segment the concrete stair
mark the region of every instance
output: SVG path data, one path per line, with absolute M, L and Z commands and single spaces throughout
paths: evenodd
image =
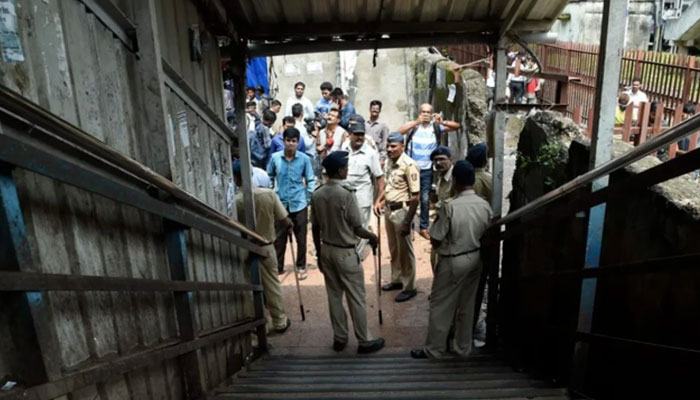
M 266 356 L 252 364 L 247 371 L 240 373 L 230 386 L 217 389 L 209 395 L 210 399 L 418 399 L 544 399 L 551 400 L 568 399 L 567 391 L 544 381 L 533 379 L 526 374 L 516 372 L 493 356 L 486 354 L 475 355 L 466 360 L 415 360 L 406 355 L 380 355 L 362 356 Z

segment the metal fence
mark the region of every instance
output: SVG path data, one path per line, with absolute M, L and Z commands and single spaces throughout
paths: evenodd
M 640 77 L 642 81 L 642 89 L 648 96 L 650 102 L 656 101 L 664 105 L 664 120 L 669 124 L 673 122 L 674 114 L 677 107 L 688 102 L 700 103 L 700 61 L 697 57 L 648 51 L 628 50 L 623 55 L 621 70 L 620 89 L 630 86 L 634 77 Z M 560 42 L 555 44 L 532 45 L 532 49 L 543 64 L 544 71 L 564 74 L 580 79 L 570 82 L 568 96 L 568 115 L 573 117 L 575 108 L 582 107 L 583 122 L 587 122 L 588 111 L 593 108 L 599 46 L 575 43 Z M 489 48 L 484 45 L 462 45 L 449 47 L 449 53 L 460 63 L 472 62 L 488 56 Z M 555 96 L 554 85 L 546 81 L 542 96 L 545 100 L 554 102 Z M 478 67 L 485 76 L 487 66 Z

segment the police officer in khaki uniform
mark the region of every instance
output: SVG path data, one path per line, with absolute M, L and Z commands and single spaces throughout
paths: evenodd
M 436 190 L 437 198 L 437 202 L 435 206 L 436 210 L 439 210 L 446 201 L 450 200 L 453 196 L 453 185 L 452 174 L 453 166 L 451 158 L 451 152 L 449 148 L 445 146 L 440 146 L 432 152 L 430 158 L 437 172 Z M 431 267 L 434 274 L 438 259 L 438 255 L 436 249 L 431 249 Z
M 487 202 L 491 202 L 492 196 L 492 174 L 486 171 L 485 169 L 487 162 L 487 155 L 488 149 L 486 143 L 480 143 L 471 147 L 468 151 L 466 160 L 470 162 L 475 167 L 475 178 L 474 189 L 475 193 L 485 199 Z
M 324 276 L 334 337 L 333 347 L 335 351 L 343 351 L 348 341 L 347 317 L 342 304 L 343 293 L 347 296 L 347 302 L 353 323 L 355 334 L 359 344 L 357 352 L 362 355 L 380 350 L 384 345 L 384 338 L 373 339 L 367 327 L 364 280 L 364 272 L 356 248 L 360 238 L 367 239 L 372 247 L 376 247 L 378 240 L 377 236 L 363 227 L 363 223 L 353 190 L 344 184 L 348 171 L 348 152 L 336 151 L 327 156 L 322 163 L 329 177 L 328 182 L 316 190 L 312 196 L 312 230 L 315 248 L 319 258 L 319 266 Z
M 467 357 L 472 349 L 472 330 L 475 298 L 482 268 L 480 256 L 480 240 L 487 228 L 493 214 L 488 203 L 473 191 L 475 176 L 474 167 L 465 160 L 456 162 L 453 168 L 455 197 L 440 209 L 436 220 L 430 229 L 431 242 L 440 255 L 431 291 L 428 336 L 424 348 L 411 350 L 412 358 L 443 358 L 451 356 L 447 350 L 447 339 L 451 324 L 454 320 L 455 330 L 453 352 L 460 357 Z
M 392 132 L 387 139 L 387 149 L 388 161 L 385 166 L 386 188 L 383 196 L 380 196 L 375 205 L 375 214 L 380 215 L 385 210 L 385 224 L 391 259 L 392 275 L 391 283 L 383 286 L 382 290 L 388 291 L 404 289 L 395 299 L 399 303 L 415 297 L 417 293 L 415 286 L 415 256 L 413 247 L 411 230 L 415 213 L 419 203 L 420 187 L 420 174 L 416 163 L 404 153 L 404 136 L 398 132 Z
M 253 187 L 253 196 L 255 207 L 256 231 L 270 243 L 261 247 L 266 253 L 267 257 L 260 258 L 260 271 L 262 284 L 264 289 L 265 303 L 271 318 L 273 328 L 279 333 L 285 332 L 289 327 L 291 323 L 285 312 L 285 304 L 278 276 L 278 269 L 276 253 L 274 243 L 276 236 L 276 222 L 283 226 L 288 230 L 292 230 L 293 224 L 288 213 L 276 193 L 272 189 L 260 187 Z M 244 214 L 243 193 L 238 193 L 236 197 L 236 205 L 239 221 L 244 220 Z M 240 162 L 236 160 L 233 164 L 234 181 L 238 188 L 242 186 Z

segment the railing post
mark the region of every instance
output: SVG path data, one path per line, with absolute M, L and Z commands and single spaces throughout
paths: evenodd
M 627 2 L 619 1 L 606 1 L 603 5 L 601 44 L 597 69 L 594 120 L 588 122 L 593 125 L 593 135 L 591 141 L 589 169 L 593 169 L 612 159 L 612 152 L 615 110 L 617 103 L 617 95 L 621 66 L 621 56 L 623 48 L 626 24 Z M 584 268 L 597 268 L 600 263 L 606 212 L 606 204 L 602 203 L 590 209 L 588 220 Z M 597 285 L 597 278 L 586 278 L 582 280 L 578 315 L 577 332 L 588 333 L 592 332 Z M 575 342 L 571 381 L 573 388 L 583 392 L 587 385 L 586 378 L 589 368 L 589 344 L 580 340 Z M 607 187 L 609 176 L 605 176 L 592 181 L 592 192 Z
M 17 378 L 27 386 L 32 386 L 45 383 L 50 380 L 59 378 L 61 373 L 58 355 L 59 347 L 53 328 L 49 307 L 43 293 L 37 292 L 24 292 L 2 293 L 3 312 L 8 313 L 9 331 L 15 348 L 22 353 L 13 354 L 7 361 L 10 368 L 16 372 Z M 4 163 L 0 163 L 0 270 L 22 272 L 38 272 L 34 265 L 15 182 L 11 172 L 12 167 Z
M 164 226 L 170 274 L 172 280 L 188 281 L 192 280 L 187 267 L 187 253 L 185 235 L 186 227 L 165 219 Z M 182 371 L 185 389 L 189 398 L 196 399 L 204 395 L 206 388 L 205 378 L 200 348 L 182 355 L 179 360 Z M 194 297 L 194 292 L 174 292 L 173 295 L 176 315 L 176 319 L 179 335 L 182 341 L 189 341 L 197 338 L 197 331 L 195 323 L 195 314 L 193 301 Z
M 234 66 L 235 81 L 234 86 L 235 93 L 234 98 L 235 103 L 237 127 L 236 134 L 238 138 L 239 152 L 241 167 L 243 197 L 245 209 L 245 226 L 254 232 L 256 228 L 255 209 L 252 181 L 252 166 L 246 128 L 245 101 L 245 91 L 246 69 L 245 48 L 241 46 L 232 46 L 232 62 Z M 251 283 L 258 285 L 261 284 L 261 279 L 257 254 L 249 253 Z M 264 305 L 263 292 L 257 291 L 253 293 L 254 310 L 256 319 L 264 319 Z M 258 343 L 258 350 L 264 353 L 267 349 L 267 340 L 265 326 L 264 324 L 257 327 L 256 332 Z
M 642 68 L 644 57 L 644 51 L 640 50 L 637 51 L 637 56 L 635 61 L 634 76 L 631 78 L 633 79 L 636 77 L 641 77 L 642 72 Z
M 492 116 L 493 122 L 490 126 L 493 131 L 489 136 L 494 138 L 493 147 L 494 151 L 493 168 L 493 187 L 491 205 L 495 218 L 500 218 L 502 213 L 503 186 L 504 154 L 505 111 L 497 105 L 505 103 L 505 95 L 507 72 L 506 48 L 505 43 L 501 40 L 493 47 L 495 74 L 495 90 L 494 97 L 495 111 Z M 489 277 L 487 327 L 487 343 L 495 345 L 495 327 L 498 292 L 498 281 L 500 261 L 500 246 L 496 245 L 495 256 L 487 258 L 487 272 Z
M 692 71 L 695 66 L 695 56 L 688 56 L 685 69 L 684 83 L 681 101 L 680 104 L 684 104 L 688 102 L 690 97 L 690 92 L 692 85 Z

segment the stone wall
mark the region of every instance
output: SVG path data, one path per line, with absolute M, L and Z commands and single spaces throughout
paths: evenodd
M 602 19 L 603 1 L 587 1 L 571 2 L 566 7 L 561 15 L 567 15 L 569 19 L 561 19 L 556 21 L 551 30 L 557 34 L 557 40 L 569 42 L 592 44 L 599 44 L 600 39 Z M 653 0 L 630 0 L 629 7 L 627 31 L 625 41 L 625 48 L 647 50 L 651 34 L 654 28 L 654 13 L 655 9 Z
M 502 326 L 507 347 L 512 350 L 515 365 L 567 381 L 572 363 L 581 285 L 581 280 L 574 277 L 555 280 L 541 276 L 523 281 L 511 280 L 522 275 L 582 269 L 585 253 L 588 211 L 557 219 L 552 212 L 552 206 L 536 213 L 547 217 L 528 227 L 525 233 L 504 241 L 503 280 L 501 303 L 507 323 Z M 695 269 L 671 270 L 667 273 L 644 273 L 598 278 L 593 324 L 594 333 L 680 347 L 698 348 L 700 304 L 700 273 Z M 686 175 L 607 203 L 600 266 L 639 262 L 645 260 L 698 253 L 700 239 L 700 186 Z M 589 141 L 569 131 L 570 120 L 541 113 L 527 121 L 520 137 L 518 164 L 513 180 L 512 205 L 513 210 L 586 171 L 589 157 Z M 588 387 L 590 396 L 606 394 L 607 398 L 648 397 L 661 382 L 674 383 L 676 389 L 691 382 L 692 359 L 645 346 L 610 345 L 605 342 L 592 342 L 590 349 Z M 647 157 L 610 176 L 611 186 L 635 174 L 659 164 L 659 159 Z M 631 145 L 616 141 L 613 149 L 614 157 L 631 150 Z M 562 205 L 581 197 L 583 190 L 561 201 Z M 569 150 L 565 152 L 543 151 L 546 147 Z M 539 163 L 522 165 L 544 154 Z M 510 224 L 508 230 L 514 229 L 519 225 Z
M 433 105 L 434 112 L 442 112 L 445 119 L 459 122 L 462 126 L 460 130 L 450 133 L 446 143 L 451 149 L 456 159 L 463 158 L 466 154 L 469 143 L 473 144 L 486 141 L 486 115 L 488 111 L 486 100 L 486 86 L 484 78 L 476 71 L 472 69 L 465 69 L 460 71 L 454 101 L 450 102 L 448 98 L 450 85 L 455 84 L 455 76 L 452 68 L 457 65 L 440 54 L 434 54 L 426 50 L 421 50 L 415 56 L 415 89 L 413 102 L 417 105 L 423 103 L 429 103 Z M 416 118 L 417 106 L 413 111 L 412 117 Z
M 411 103 L 413 98 L 414 84 L 412 62 L 415 58 L 416 49 L 385 49 L 377 51 L 377 66 L 373 68 L 373 50 L 338 52 L 313 53 L 296 55 L 276 56 L 272 58 L 273 71 L 279 92 L 275 97 L 284 103 L 293 93 L 293 85 L 300 80 L 306 84 L 306 96 L 315 104 L 320 98 L 320 83 L 327 81 L 344 89 L 359 114 L 369 118 L 369 103 L 375 99 L 382 101 L 383 109 L 380 117 L 392 131 L 409 120 L 411 111 L 415 106 Z M 341 64 L 347 68 L 341 74 Z

